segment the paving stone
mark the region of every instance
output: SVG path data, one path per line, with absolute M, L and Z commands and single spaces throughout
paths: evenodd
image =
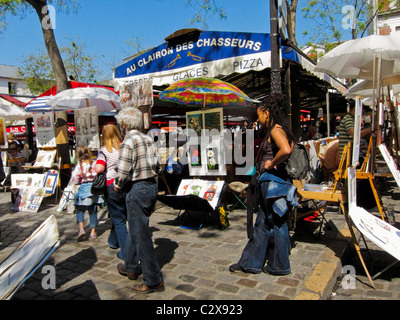
M 196 281 L 197 279 L 196 277 L 189 275 L 183 275 L 179 276 L 179 279 L 183 280 L 183 281 L 192 283 Z
M 187 292 L 191 292 L 195 291 L 196 287 L 192 285 L 188 284 L 183 284 L 179 285 L 174 289 Z
M 223 283 L 221 283 L 216 286 L 216 289 L 231 293 L 235 293 L 240 289 L 236 286 L 234 286 L 229 284 Z
M 252 288 L 256 286 L 258 283 L 259 282 L 248 279 L 241 279 L 235 283 L 239 284 L 237 285 L 241 285 L 243 286 Z
M 277 283 L 283 285 L 288 286 L 295 287 L 299 284 L 299 280 L 294 279 L 286 277 L 282 277 L 278 279 Z

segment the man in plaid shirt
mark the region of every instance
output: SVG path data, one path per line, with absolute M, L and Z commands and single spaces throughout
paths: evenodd
M 156 178 L 160 169 L 160 160 L 153 139 L 140 131 L 143 124 L 143 116 L 139 109 L 131 107 L 125 107 L 117 114 L 116 118 L 124 137 L 120 150 L 120 157 L 116 169 L 116 176 L 114 182 L 116 191 L 126 190 L 127 217 L 129 228 L 129 235 L 124 254 L 124 264 L 118 264 L 117 268 L 120 274 L 134 281 L 143 271 L 143 284 L 133 286 L 134 291 L 145 293 L 165 290 L 163 279 L 155 253 L 149 225 L 149 218 L 153 211 L 157 200 L 158 190 Z

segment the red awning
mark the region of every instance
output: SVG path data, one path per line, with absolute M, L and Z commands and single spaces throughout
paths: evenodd
M 26 104 L 26 103 L 19 100 L 8 94 L 0 94 L 0 97 L 18 106 L 24 107 Z

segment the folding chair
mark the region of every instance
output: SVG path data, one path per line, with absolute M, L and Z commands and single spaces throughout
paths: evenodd
M 237 181 L 233 182 L 230 182 L 228 186 L 232 193 L 236 199 L 237 200 L 236 203 L 231 206 L 230 211 L 232 211 L 238 204 L 242 205 L 244 209 L 247 209 L 247 207 L 244 202 L 245 202 L 245 198 L 246 194 L 245 188 L 249 185 L 244 183 Z

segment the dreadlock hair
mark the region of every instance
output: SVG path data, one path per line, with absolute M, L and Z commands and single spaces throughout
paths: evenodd
M 269 116 L 268 123 L 266 123 L 266 136 L 269 137 L 271 131 L 276 124 L 280 125 L 284 131 L 287 137 L 289 144 L 296 141 L 296 139 L 289 127 L 287 120 L 289 112 L 288 107 L 288 101 L 286 95 L 279 93 L 271 93 L 269 96 L 263 99 L 261 104 L 258 108 L 262 111 L 269 111 Z

